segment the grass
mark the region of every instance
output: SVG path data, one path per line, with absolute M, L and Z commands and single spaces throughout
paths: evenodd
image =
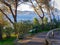
M 16 39 L 12 37 L 10 38 L 6 38 L 2 40 L 0 40 L 0 45 L 14 45 L 14 40 Z
M 14 45 L 14 40 L 17 38 L 13 38 L 17 36 L 13 34 L 11 34 L 11 38 L 5 38 L 6 36 L 6 34 L 3 34 L 3 40 L 0 40 L 0 45 Z M 48 30 L 39 30 L 39 32 L 46 32 L 50 30 Z M 32 35 L 37 33 L 34 32 L 31 33 Z
M 4 40 L 0 40 L 0 45 L 14 45 L 14 41 L 16 38 L 15 39 L 16 35 L 15 34 L 11 34 L 11 38 L 6 38 L 6 34 L 4 34 L 2 35 L 3 39 Z

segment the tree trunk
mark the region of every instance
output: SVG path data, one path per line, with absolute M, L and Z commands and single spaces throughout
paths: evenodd
M 16 29 L 17 23 L 17 18 L 15 14 L 14 18 L 14 22 L 13 27 L 14 25 L 15 34 L 17 34 L 17 27 Z
M 2 26 L 0 24 L 0 40 L 2 40 Z
M 0 40 L 2 40 L 2 32 L 0 28 Z
M 15 10 L 14 21 L 14 26 L 15 34 L 18 34 L 17 27 L 17 12 L 18 0 L 15 0 Z
M 6 38 L 10 38 L 11 37 L 10 34 L 9 35 L 8 33 Z
M 17 23 L 13 23 L 15 24 L 12 26 L 14 26 L 15 34 L 18 34 L 17 25 Z
M 42 23 L 41 25 L 42 31 L 44 28 L 43 18 L 41 18 Z

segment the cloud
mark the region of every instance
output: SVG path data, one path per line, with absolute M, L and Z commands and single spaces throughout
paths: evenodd
M 33 11 L 33 9 L 30 5 L 26 4 L 23 4 L 19 5 L 17 10 L 24 11 Z
M 32 8 L 30 3 L 26 4 L 28 3 L 24 3 L 20 5 L 19 5 L 17 10 L 22 11 L 34 11 L 33 8 Z M 60 10 L 60 0 L 52 0 L 52 3 L 51 3 L 53 6 L 53 1 L 55 1 L 54 6 L 56 8 Z M 37 2 L 34 1 L 35 6 L 36 4 L 35 3 Z
M 60 10 L 60 0 L 55 0 L 55 5 L 56 3 L 55 7 Z

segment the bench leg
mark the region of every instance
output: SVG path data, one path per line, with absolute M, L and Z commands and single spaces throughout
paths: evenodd
M 45 41 L 45 45 L 49 45 L 49 43 L 46 39 Z

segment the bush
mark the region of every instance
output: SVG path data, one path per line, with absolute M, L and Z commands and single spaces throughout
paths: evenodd
M 32 24 L 29 22 L 18 22 L 17 24 L 17 28 L 19 35 L 18 33 L 19 37 L 17 38 L 24 38 L 24 35 L 28 33 L 30 29 L 31 31 L 32 27 Z
M 11 27 L 7 27 L 3 30 L 7 37 L 8 38 L 12 37 L 11 36 L 11 33 L 15 32 L 14 31 Z

